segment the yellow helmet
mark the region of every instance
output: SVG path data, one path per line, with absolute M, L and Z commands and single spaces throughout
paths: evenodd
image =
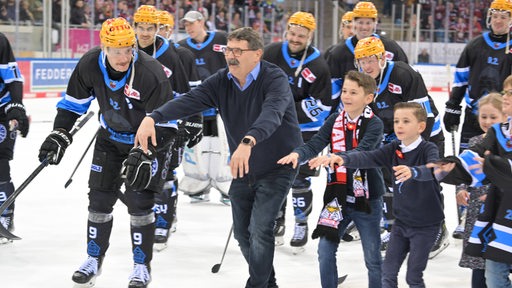
M 158 21 L 160 25 L 167 25 L 171 27 L 174 27 L 174 18 L 172 14 L 167 11 L 163 10 L 161 11 L 157 11 L 156 15 L 158 19 Z
M 151 5 L 141 5 L 134 14 L 134 23 L 143 23 L 158 24 L 159 22 L 157 17 L 156 16 L 157 11 L 155 7 Z
M 506 11 L 512 14 L 512 0 L 494 0 L 490 5 L 490 6 L 489 10 L 494 11 Z
M 352 22 L 354 18 L 354 14 L 356 14 L 352 11 L 349 11 L 345 13 L 342 17 L 342 23 L 348 23 Z
M 372 2 L 361 1 L 356 4 L 356 5 L 353 10 L 354 14 L 353 18 L 370 18 L 377 19 L 378 15 L 378 12 L 375 6 Z
M 102 25 L 100 33 L 100 37 L 101 43 L 104 47 L 115 47 L 113 48 L 134 46 L 136 42 L 135 34 L 133 29 L 126 19 L 119 17 L 105 20 Z
M 372 36 L 359 40 L 354 50 L 355 60 L 370 56 L 379 54 L 384 55 L 385 51 L 385 50 L 384 46 L 382 42 L 379 38 Z
M 288 21 L 288 26 L 291 25 L 296 25 L 304 27 L 310 31 L 314 31 L 316 28 L 316 24 L 314 16 L 311 13 L 299 11 L 290 16 L 289 20 Z

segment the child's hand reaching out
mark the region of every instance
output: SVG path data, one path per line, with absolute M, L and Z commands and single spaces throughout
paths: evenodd
M 335 165 L 342 166 L 344 162 L 342 158 L 339 156 L 335 154 L 329 153 L 330 154 L 319 156 L 314 158 L 309 161 L 309 165 L 310 169 L 315 169 L 320 166 L 328 166 L 333 170 L 335 170 Z

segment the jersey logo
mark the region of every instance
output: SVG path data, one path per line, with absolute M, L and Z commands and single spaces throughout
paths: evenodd
M 110 80 L 109 84 L 110 88 L 114 89 L 115 88 L 116 88 L 118 82 L 113 80 Z
M 132 87 L 130 91 L 128 84 L 125 85 L 124 93 L 127 97 L 132 98 L 138 100 L 140 100 L 140 93 Z
M 309 68 L 306 68 L 302 70 L 301 74 L 306 81 L 310 83 L 313 83 L 316 79 L 317 78 Z
M 224 52 L 226 46 L 225 45 L 215 44 L 213 46 L 213 51 L 218 52 Z
M 388 84 L 388 89 L 391 93 L 398 94 L 402 94 L 402 90 L 401 86 L 391 83 Z
M 0 124 L 0 143 L 1 143 L 6 139 L 7 135 L 7 130 L 5 126 Z
M 206 63 L 203 58 L 197 58 L 195 59 L 196 65 L 201 66 L 201 65 L 205 65 Z
M 167 78 L 170 78 L 173 73 L 172 70 L 171 70 L 165 66 L 163 64 L 162 67 L 165 73 Z
M 389 61 L 393 60 L 394 56 L 394 53 L 393 53 L 389 51 L 385 51 L 385 59 Z

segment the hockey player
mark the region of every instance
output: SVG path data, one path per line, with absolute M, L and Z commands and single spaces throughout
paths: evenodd
M 183 157 L 183 169 L 185 174 L 180 183 L 180 190 L 189 195 L 192 203 L 198 202 L 209 201 L 209 190 L 213 187 L 220 191 L 222 203 L 229 205 L 228 189 L 232 178 L 230 174 L 228 163 L 230 155 L 222 121 L 218 118 L 216 109 L 210 109 L 203 112 L 203 139 L 194 147 L 185 149 Z M 225 32 L 206 31 L 205 18 L 203 14 L 197 11 L 188 11 L 181 20 L 189 37 L 178 42 L 178 44 L 190 50 L 195 56 L 195 63 L 201 80 L 204 80 L 218 70 L 226 67 L 226 60 L 222 53 L 227 41 Z
M 327 59 L 334 48 L 334 47 L 350 37 L 354 36 L 353 28 L 353 24 L 354 12 L 352 11 L 347 11 L 342 17 L 340 24 L 339 33 L 339 37 L 340 43 L 336 44 L 333 45 L 327 48 L 324 54 L 324 58 Z
M 9 161 L 13 160 L 14 147 L 17 133 L 16 130 L 20 131 L 22 137 L 26 137 L 29 130 L 29 121 L 22 101 L 23 95 L 23 78 L 20 72 L 10 44 L 8 40 L 4 34 L 0 33 L 0 205 L 4 203 L 9 196 L 15 191 L 14 186 L 11 180 Z M 10 231 L 14 231 L 14 225 L 13 221 L 14 215 L 14 202 L 4 212 L 0 217 L 0 224 Z M 10 243 L 6 238 L 0 237 L 0 244 Z
M 459 152 L 467 148 L 469 139 L 483 133 L 479 126 L 477 119 L 478 102 L 480 98 L 492 92 L 501 92 L 503 80 L 511 73 L 512 61 L 510 31 L 512 24 L 512 0 L 495 0 L 490 5 L 487 16 L 487 24 L 491 31 L 485 32 L 471 40 L 464 49 L 456 65 L 453 86 L 449 99 L 446 104 L 443 120 L 445 129 L 454 134 L 458 129 L 462 108 L 461 103 L 463 99 L 465 103 L 464 120 L 460 136 Z M 456 238 L 461 236 L 464 231 L 462 220 L 459 215 L 459 225 L 453 234 Z M 459 208 L 460 215 L 460 211 L 464 209 Z
M 423 139 L 435 143 L 438 147 L 441 158 L 444 154 L 444 137 L 440 122 L 440 116 L 432 98 L 428 95 L 428 91 L 420 74 L 409 65 L 401 61 L 388 61 L 385 56 L 386 52 L 383 42 L 378 38 L 372 36 L 359 41 L 354 49 L 356 62 L 358 69 L 376 79 L 377 85 L 376 95 L 371 106 L 376 115 L 384 122 L 384 138 L 383 143 L 386 144 L 396 139 L 393 126 L 393 108 L 396 103 L 403 102 L 416 102 L 421 104 L 427 112 L 428 117 L 427 126 L 425 130 L 422 134 Z M 449 243 L 444 222 L 440 234 L 432 249 L 431 257 L 433 257 L 442 251 Z M 390 206 L 385 206 L 384 213 L 385 219 L 394 219 Z M 387 242 L 383 238 L 383 244 L 382 249 L 385 250 Z
M 72 279 L 78 286 L 89 287 L 94 285 L 96 276 L 100 274 L 103 259 L 108 248 L 113 221 L 113 207 L 118 198 L 123 179 L 120 174 L 123 165 L 123 172 L 126 177 L 126 191 L 123 197 L 128 207 L 134 264 L 133 272 L 129 278 L 129 288 L 146 287 L 151 280 L 150 271 L 150 263 L 152 259 L 155 219 L 153 211 L 154 195 L 162 190 L 164 180 L 162 176 L 169 167 L 161 155 L 168 151 L 155 151 L 154 146 L 147 154 L 139 148 L 133 147 L 135 132 L 145 115 L 172 98 L 172 88 L 160 63 L 145 53 L 137 51 L 135 34 L 130 24 L 122 17 L 105 20 L 100 31 L 101 47 L 93 48 L 80 59 L 70 78 L 65 96 L 58 103 L 53 130 L 41 145 L 39 156 L 40 161 L 47 159 L 51 165 L 59 164 L 67 147 L 72 143 L 72 137 L 69 133 L 77 118 L 88 110 L 92 100 L 97 99 L 100 111 L 99 119 L 101 127 L 95 143 L 94 152 L 89 181 L 89 198 L 87 232 L 87 259 L 73 275 Z M 176 133 L 176 125 L 170 127 L 169 123 L 165 123 L 167 127 L 158 126 L 158 148 L 168 147 L 165 142 L 173 139 Z M 145 159 L 141 166 L 134 165 L 137 159 Z M 152 167 L 158 167 L 153 178 L 151 176 Z
M 176 48 L 166 39 L 158 35 L 160 20 L 155 7 L 150 5 L 141 5 L 134 15 L 134 25 L 139 49 L 154 57 L 161 63 L 174 90 L 175 96 L 188 92 L 190 88 L 186 72 L 183 66 Z M 184 143 L 197 137 L 201 134 L 202 124 L 202 117 L 200 114 L 194 117 L 190 117 L 180 122 L 178 136 L 173 144 L 173 148 L 168 155 L 170 163 L 170 169 L 166 175 L 167 180 L 162 192 L 156 195 L 155 211 L 156 215 L 155 244 L 155 249 L 159 251 L 165 248 L 168 238 L 170 229 L 174 219 L 174 214 L 171 207 L 175 207 L 177 198 L 176 184 L 171 180 L 174 179 L 174 169 L 178 167 L 179 163 L 179 149 L 182 148 Z
M 316 25 L 315 16 L 306 12 L 295 12 L 289 19 L 285 36 L 287 41 L 272 43 L 265 48 L 263 59 L 279 66 L 286 74 L 294 96 L 298 119 L 304 141 L 308 141 L 320 128 L 330 113 L 331 105 L 330 75 L 327 64 L 320 54 L 319 50 L 311 45 Z M 296 252 L 302 250 L 308 239 L 308 217 L 312 209 L 313 195 L 310 176 L 318 176 L 318 170 L 311 170 L 305 165 L 300 167 L 299 173 L 292 186 L 292 196 L 295 219 L 295 225 L 294 234 L 289 245 L 297 248 Z M 275 233 L 276 245 L 282 245 L 285 228 L 285 218 L 286 200 L 276 220 Z

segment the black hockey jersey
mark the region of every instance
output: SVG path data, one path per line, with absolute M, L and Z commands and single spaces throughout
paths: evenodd
M 420 104 L 425 108 L 428 117 L 426 130 L 422 133 L 423 139 L 435 142 L 444 140 L 439 113 L 434 103 L 433 99 L 429 96 L 428 91 L 419 72 L 415 71 L 409 64 L 400 61 L 396 62 L 388 61 L 383 73 L 382 80 L 379 84 L 380 77 L 376 79 L 377 85 L 377 93 L 371 106 L 373 110 L 384 123 L 384 143 L 390 142 L 396 139 L 394 132 L 393 117 L 393 108 L 396 103 L 405 102 L 416 102 Z
M 330 69 L 332 86 L 332 98 L 335 102 L 333 107 L 338 107 L 340 102 L 340 97 L 341 89 L 343 85 L 343 81 L 346 73 L 351 70 L 356 70 L 354 54 L 354 50 L 358 41 L 356 35 L 348 38 L 343 42 L 335 46 L 330 53 L 327 60 Z M 379 38 L 382 42 L 386 50 L 385 56 L 388 61 L 400 61 L 408 63 L 408 59 L 402 48 L 393 40 L 374 34 L 372 36 Z
M 100 122 L 103 128 L 110 132 L 112 139 L 125 144 L 133 144 L 135 133 L 144 117 L 173 97 L 171 85 L 166 76 L 160 63 L 145 53 L 134 52 L 133 63 L 123 78 L 117 81 L 109 78 L 106 65 L 106 57 L 99 47 L 92 49 L 82 56 L 74 70 L 68 83 L 66 94 L 57 104 L 57 108 L 68 111 L 73 113 L 59 113 L 55 120 L 54 128 L 63 128 L 69 131 L 77 119 L 59 119 L 71 114 L 80 115 L 86 113 L 92 101 L 96 98 L 99 104 Z M 131 74 L 135 71 L 136 75 Z
M 464 49 L 456 65 L 454 76 L 453 88 L 449 100 L 452 104 L 459 105 L 464 97 L 467 107 L 476 115 L 478 108 L 477 102 L 480 98 L 492 92 L 501 92 L 503 81 L 512 73 L 512 53 L 505 54 L 506 44 L 506 34 L 499 38 L 490 34 L 488 31 L 471 40 Z M 512 39 L 509 43 L 511 49 L 512 47 Z
M 3 107 L 11 102 L 22 103 L 23 87 L 23 79 L 15 59 L 10 43 L 4 34 L 0 33 L 0 109 L 0 116 L 2 119 L 5 115 Z
M 329 69 L 326 62 L 320 54 L 319 50 L 313 47 L 308 47 L 308 51 L 300 72 L 296 73 L 300 60 L 295 58 L 291 57 L 288 48 L 288 42 L 278 42 L 267 45 L 264 51 L 263 59 L 280 67 L 288 77 L 288 79 L 294 98 L 299 124 L 302 132 L 318 131 L 323 124 L 325 119 L 329 116 L 331 107 L 331 97 L 330 76 Z M 302 52 L 299 56 L 302 57 Z
M 199 85 L 201 82 L 195 63 L 195 57 L 193 53 L 188 49 L 170 41 L 171 45 L 173 45 L 175 49 L 179 56 L 179 60 L 181 61 L 189 82 L 189 87 L 193 88 Z

